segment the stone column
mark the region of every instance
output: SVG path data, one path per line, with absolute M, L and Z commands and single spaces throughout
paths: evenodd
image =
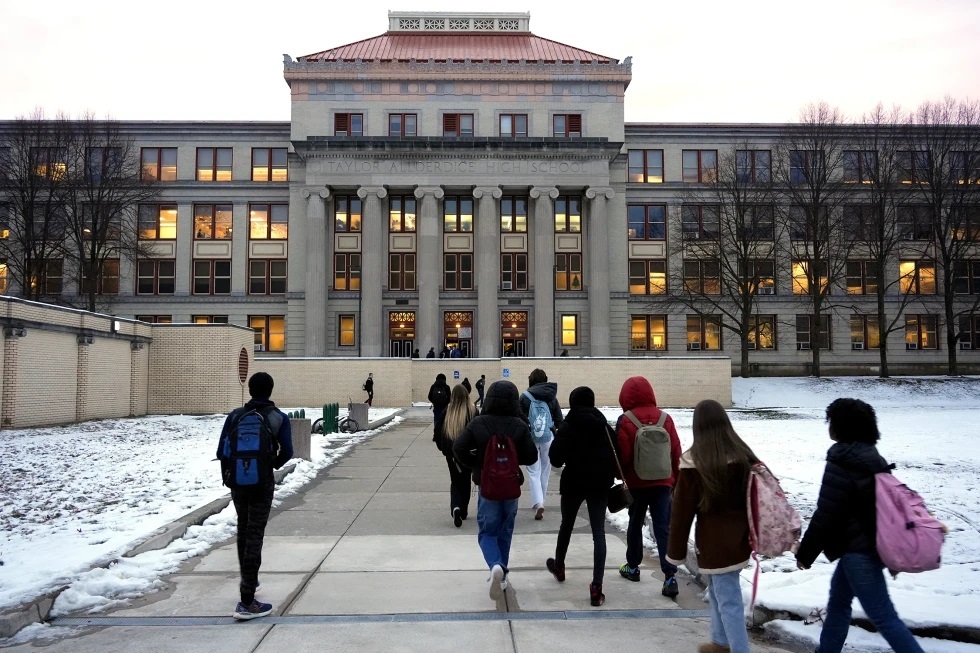
M 537 357 L 552 356 L 556 355 L 554 302 L 555 296 L 555 277 L 554 273 L 555 255 L 554 200 L 560 195 L 556 187 L 533 187 L 528 194 L 535 201 L 533 234 L 534 238 L 533 256 L 534 274 L 534 350 L 532 355 Z
M 360 305 L 360 352 L 362 357 L 378 357 L 384 355 L 384 325 L 382 303 L 382 281 L 383 273 L 387 268 L 386 262 L 382 260 L 382 242 L 384 221 L 381 208 L 381 200 L 387 196 L 387 190 L 383 187 L 361 187 L 356 194 L 363 200 L 362 209 Z
M 609 257 L 609 237 L 607 219 L 607 201 L 615 197 L 615 192 L 610 187 L 589 187 L 585 194 L 590 201 L 588 229 L 588 291 L 590 315 L 590 356 L 611 356 Z
M 500 321 L 497 308 L 500 267 L 500 220 L 496 201 L 503 197 L 500 187 L 476 187 L 472 194 L 479 203 L 477 222 L 475 248 L 475 263 L 477 275 L 478 302 L 477 307 L 477 356 L 481 358 L 496 358 L 500 340 Z
M 305 356 L 325 356 L 327 352 L 327 325 L 326 321 L 328 260 L 326 208 L 325 201 L 329 196 L 329 188 L 305 188 L 302 192 L 307 201 L 307 239 L 305 257 Z
M 416 317 L 416 340 L 421 356 L 425 356 L 430 347 L 436 347 L 437 354 L 442 347 L 443 325 L 439 310 L 439 298 L 441 283 L 442 257 L 442 217 L 439 212 L 438 200 L 445 196 L 442 187 L 419 187 L 414 192 L 415 197 L 421 200 L 417 215 L 417 255 L 418 309 Z

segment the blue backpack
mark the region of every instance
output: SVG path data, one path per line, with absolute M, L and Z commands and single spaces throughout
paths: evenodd
M 529 399 L 529 403 L 528 420 L 530 425 L 532 436 L 535 442 L 541 444 L 545 443 L 551 440 L 553 436 L 552 432 L 553 420 L 551 414 L 550 408 L 547 403 L 536 398 L 526 391 L 522 394 Z
M 244 489 L 264 486 L 272 483 L 273 469 L 278 447 L 277 435 L 282 424 L 282 416 L 273 407 L 264 413 L 254 409 L 237 409 L 227 435 L 223 440 L 221 461 L 223 484 L 232 489 Z

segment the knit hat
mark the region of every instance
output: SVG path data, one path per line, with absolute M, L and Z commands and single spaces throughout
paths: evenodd
M 593 390 L 585 385 L 572 390 L 569 396 L 569 407 L 573 409 L 576 408 L 595 408 L 595 396 Z

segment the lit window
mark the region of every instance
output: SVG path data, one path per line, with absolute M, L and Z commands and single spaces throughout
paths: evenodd
M 936 315 L 908 315 L 907 313 L 905 323 L 905 341 L 907 350 L 924 349 L 938 349 L 937 326 L 938 319 Z
M 232 181 L 232 162 L 233 148 L 197 148 L 197 181 Z
M 754 315 L 749 317 L 747 344 L 748 348 L 752 350 L 776 350 L 776 317 L 773 315 Z
M 159 205 L 139 205 L 139 239 L 144 240 L 171 240 L 177 238 L 177 204 L 161 204 Z
M 249 326 L 254 330 L 254 339 L 255 351 L 259 352 L 266 351 L 285 351 L 285 316 L 249 316 Z
M 555 201 L 554 205 L 555 219 L 555 233 L 580 233 L 582 228 L 581 223 L 581 200 L 577 197 L 559 196 Z
M 249 209 L 249 237 L 253 240 L 271 239 L 276 240 L 286 240 L 288 236 L 288 204 L 250 204 Z
M 231 204 L 199 204 L 194 206 L 194 240 L 221 239 L 228 239 L 232 238 L 233 208 Z
M 853 314 L 850 318 L 850 328 L 851 350 L 880 349 L 880 333 L 878 315 L 869 315 Z
M 361 265 L 361 253 L 337 253 L 335 257 L 334 290 L 360 290 Z
M 628 150 L 628 181 L 632 183 L 663 183 L 664 179 L 663 162 L 663 150 Z
M 721 329 L 720 322 L 717 317 L 710 316 L 688 315 L 686 319 L 687 333 L 687 351 L 718 350 L 722 349 Z
M 717 182 L 718 162 L 716 150 L 682 150 L 682 178 L 683 182 L 704 183 Z
M 628 264 L 629 272 L 629 290 L 631 294 L 642 295 L 656 295 L 665 294 L 667 289 L 666 268 L 666 261 L 648 260 L 630 260 Z
M 390 203 L 390 213 L 389 228 L 390 232 L 405 233 L 416 231 L 416 199 L 413 197 L 402 197 L 396 196 L 391 198 Z
M 261 182 L 283 182 L 288 181 L 288 172 L 287 163 L 288 159 L 287 148 L 252 148 L 252 181 Z
M 556 268 L 555 291 L 577 291 L 582 290 L 582 255 L 579 253 L 560 253 L 555 255 Z
M 561 317 L 561 346 L 578 346 L 578 326 L 577 315 L 571 314 L 563 314 Z
M 636 351 L 667 351 L 667 321 L 665 315 L 632 315 L 631 320 L 631 350 Z
M 915 261 L 900 261 L 900 289 L 903 294 L 936 294 L 936 272 L 934 262 L 921 260 Z
M 344 347 L 352 347 L 356 345 L 355 333 L 355 316 L 350 314 L 339 315 L 339 330 L 338 345 Z
M 360 198 L 352 196 L 337 196 L 335 203 L 335 208 L 334 223 L 336 232 L 361 232 L 362 207 L 362 203 Z
M 229 324 L 228 315 L 193 315 L 190 321 L 195 324 Z
M 828 289 L 828 268 L 826 262 L 817 262 L 802 260 L 792 262 L 793 294 L 802 295 L 810 294 L 812 286 L 811 284 L 819 284 L 819 292 L 823 293 L 827 293 Z
M 149 181 L 177 181 L 177 148 L 141 148 L 141 166 L 143 179 Z

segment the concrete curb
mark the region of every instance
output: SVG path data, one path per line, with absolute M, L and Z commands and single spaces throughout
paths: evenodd
M 56 598 L 67 587 L 61 587 L 53 592 L 38 598 L 29 603 L 0 614 L 0 638 L 6 638 L 11 637 L 24 628 L 34 623 L 46 621 Z

